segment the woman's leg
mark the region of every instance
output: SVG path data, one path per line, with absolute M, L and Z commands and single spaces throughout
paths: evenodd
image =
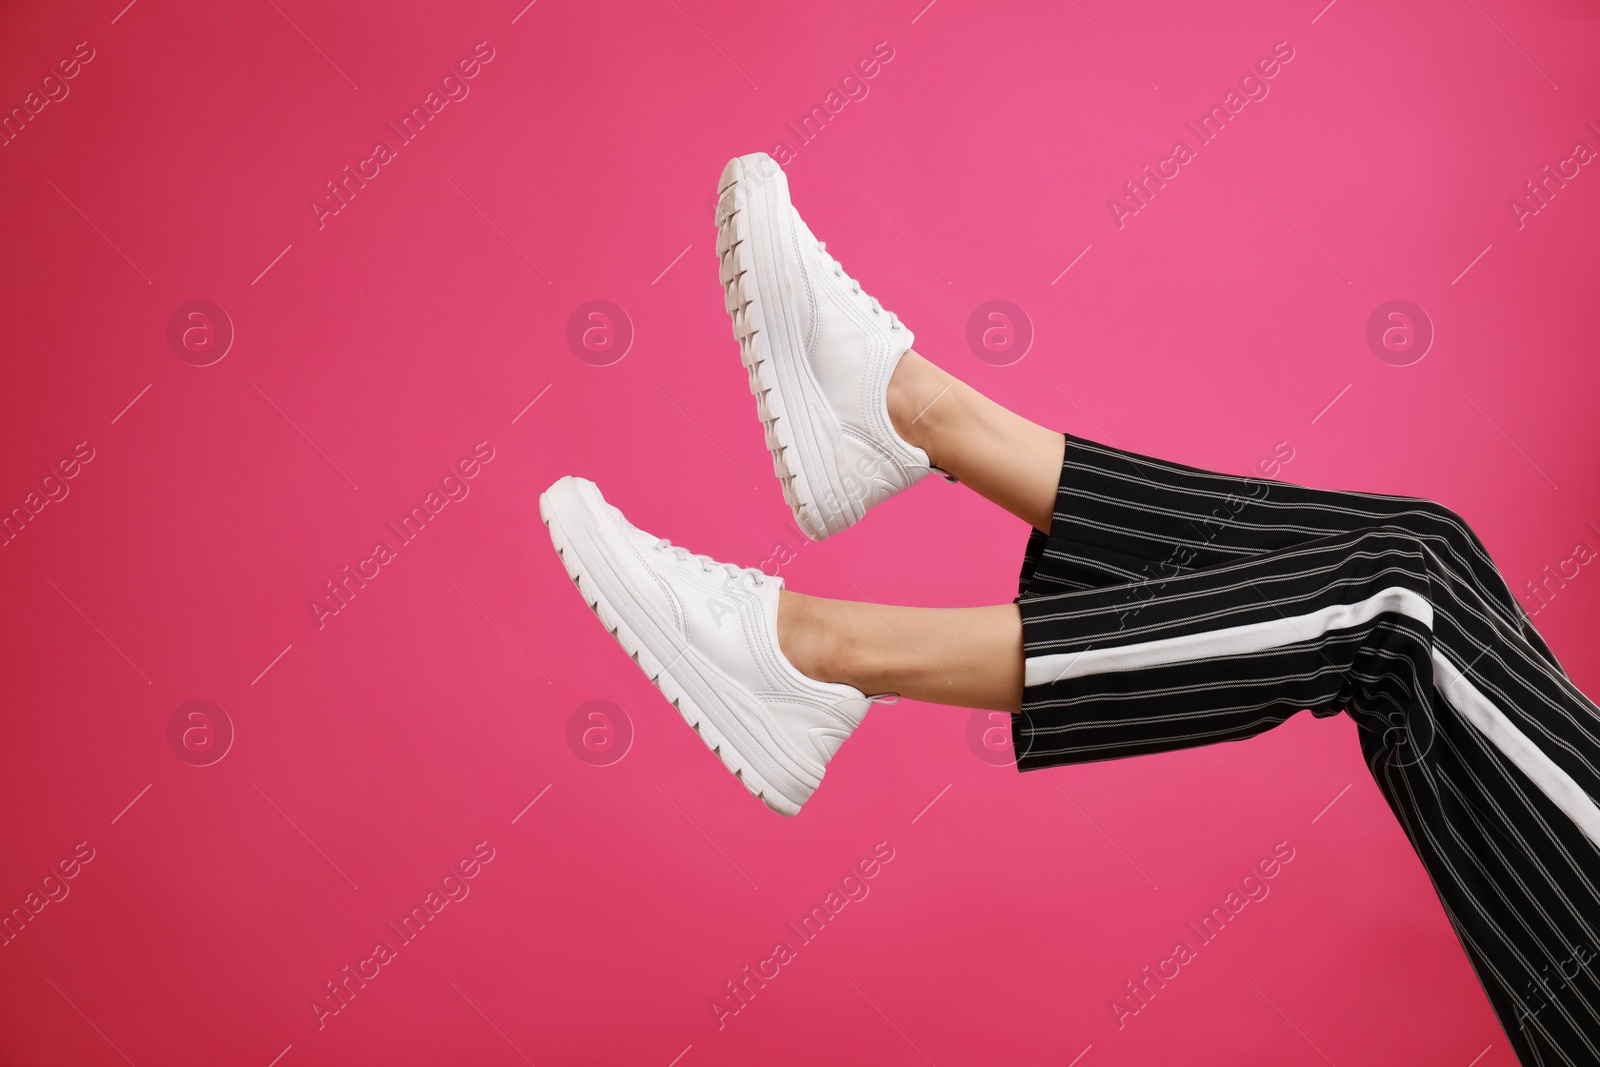
M 1369 494 L 1338 493 L 1199 470 L 1064 436 L 1009 411 L 912 350 L 901 357 L 887 386 L 887 407 L 896 431 L 940 468 L 1035 528 L 1023 567 L 1022 596 L 1127 583 L 1125 616 L 1133 616 L 1151 592 L 1149 585 L 1194 570 L 1235 562 L 1323 537 L 1393 522 L 1403 524 L 1452 558 L 1454 579 L 1486 600 L 1491 611 L 1522 635 L 1551 665 L 1556 661 L 1517 605 L 1484 549 L 1460 517 L 1429 501 Z M 1021 701 L 1021 625 L 1015 608 L 917 609 L 808 598 L 785 590 L 778 615 L 780 646 L 801 671 L 820 680 L 844 682 L 868 692 L 892 692 L 929 702 L 1016 712 Z
M 848 684 L 868 694 L 894 693 L 911 699 L 955 706 L 1014 712 L 1020 709 L 1023 686 L 1022 616 L 1015 604 L 970 608 L 918 608 L 822 599 L 784 590 L 780 601 L 777 632 L 781 649 L 798 671 L 818 681 Z
M 778 636 L 784 655 L 804 674 L 819 681 L 849 684 L 866 693 L 891 693 L 931 703 L 1014 712 L 1021 707 L 1023 668 L 1021 616 L 1015 605 L 946 609 L 928 609 L 832 600 L 807 596 L 784 589 L 778 610 Z M 887 408 L 897 434 L 927 453 L 932 464 L 1045 534 L 1049 531 L 1060 481 L 1065 440 L 1061 434 L 1037 425 L 1001 406 L 911 350 L 902 355 L 887 385 Z
M 903 355 L 888 383 L 887 400 L 891 423 L 903 439 L 927 452 L 932 464 L 1042 532 L 1049 533 L 1060 478 L 1064 443 L 1061 433 L 1037 425 L 999 405 L 912 350 Z
M 1023 570 L 1023 596 L 1127 583 L 1125 616 L 1133 617 L 1154 583 L 1194 570 L 1234 562 L 1331 535 L 1396 521 L 1430 540 L 1460 565 L 1452 572 L 1553 665 L 1554 658 L 1525 619 L 1486 553 L 1458 516 L 1427 500 L 1334 492 L 1207 472 L 1064 436 L 1011 412 L 911 350 L 895 368 L 886 395 L 896 433 L 928 453 L 932 464 L 1035 527 Z M 1016 712 L 1022 699 L 1021 620 L 1015 608 L 921 609 L 810 598 L 785 590 L 777 619 L 781 647 L 798 669 L 817 680 L 843 682 L 868 692 L 892 692 L 927 702 Z
M 911 350 L 902 357 L 887 385 L 887 406 L 897 434 L 928 453 L 931 463 L 1035 528 L 1024 563 L 1022 596 L 1161 578 L 1228 563 L 1335 534 L 1397 522 L 1427 538 L 1454 560 L 1456 579 L 1485 599 L 1490 610 L 1524 637 L 1548 663 L 1558 666 L 1476 536 L 1459 516 L 1430 500 L 1312 489 L 1274 481 L 1206 471 L 1063 435 L 1016 415 Z

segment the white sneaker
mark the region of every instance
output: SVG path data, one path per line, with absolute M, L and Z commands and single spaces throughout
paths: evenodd
M 891 425 L 886 402 L 887 383 L 900 358 L 912 346 L 913 334 L 846 275 L 790 204 L 786 175 L 769 155 L 757 153 L 732 159 L 721 174 L 716 217 L 724 296 L 784 496 L 803 532 L 817 541 L 857 523 L 868 509 L 916 483 L 930 471 L 928 454 L 904 441 Z
M 695 555 L 636 528 L 587 480 L 568 476 L 557 481 L 540 497 L 540 513 L 563 564 L 586 602 L 631 657 L 748 790 L 782 815 L 794 816 L 821 782 L 827 762 L 863 719 L 873 700 L 849 685 L 817 682 L 801 674 L 779 649 L 776 623 L 781 579 Z

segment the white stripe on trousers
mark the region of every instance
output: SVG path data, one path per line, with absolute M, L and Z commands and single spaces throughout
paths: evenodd
M 1025 686 L 1033 687 L 1098 673 L 1130 670 L 1268 650 L 1305 642 L 1332 630 L 1352 627 L 1386 613 L 1406 614 L 1431 630 L 1434 614 L 1431 605 L 1413 590 L 1392 587 L 1356 603 L 1332 605 L 1304 614 L 1129 645 L 1028 657 L 1025 664 Z M 1487 738 L 1600 847 L 1600 809 L 1573 778 L 1538 747 L 1441 652 L 1434 649 L 1432 659 L 1439 687 L 1453 709 Z

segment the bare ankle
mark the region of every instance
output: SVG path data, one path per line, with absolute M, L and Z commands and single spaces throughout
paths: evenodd
M 779 650 L 801 674 L 816 681 L 827 682 L 845 682 L 845 655 L 849 642 L 835 620 L 830 620 L 824 600 L 783 589 L 780 594 L 777 622 Z
M 938 461 L 940 429 L 955 412 L 957 398 L 952 394 L 959 381 L 912 350 L 908 350 L 898 363 L 888 383 L 887 404 L 891 422 L 896 432 L 908 443 L 927 452 L 934 466 L 940 466 Z

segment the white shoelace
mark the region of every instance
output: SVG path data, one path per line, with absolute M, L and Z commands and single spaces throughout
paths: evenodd
M 869 303 L 873 314 L 888 314 L 891 330 L 898 331 L 901 327 L 898 317 L 891 311 L 884 309 L 879 301 L 862 290 L 860 284 L 846 273 L 839 261 L 826 251 L 825 242 L 818 240 L 816 248 L 831 264 L 835 276 L 849 283 L 854 294 L 865 297 Z
M 706 555 L 693 553 L 684 547 L 673 545 L 667 538 L 659 538 L 654 547 L 658 551 L 668 551 L 677 559 L 684 562 L 693 561 L 699 562 L 702 573 L 711 574 L 718 568 L 723 569 L 731 579 L 748 578 L 755 587 L 764 586 L 766 579 L 765 574 L 756 568 L 742 568 L 734 564 L 719 562 Z

